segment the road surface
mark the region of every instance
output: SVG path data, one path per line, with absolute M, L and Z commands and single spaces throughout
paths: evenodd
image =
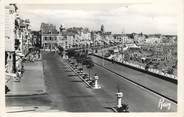
M 113 73 L 97 65 L 95 65 L 91 71 L 91 74 L 93 77 L 96 72 L 99 77 L 99 83 L 102 89 L 92 89 L 90 88 L 78 78 L 78 76 L 73 73 L 70 69 L 65 66 L 66 62 L 58 55 L 54 53 L 45 53 L 43 56 L 44 74 L 45 82 L 47 89 L 48 95 L 44 96 L 45 97 L 33 98 L 37 100 L 35 101 L 32 100 L 28 102 L 30 105 L 37 101 L 42 103 L 38 103 L 45 105 L 50 106 L 51 109 L 66 112 L 112 112 L 111 107 L 116 107 L 116 99 L 117 87 L 118 85 L 123 93 L 123 103 L 129 104 L 129 111 L 134 112 L 176 112 L 176 104 L 166 99 L 165 98 L 164 104 L 169 103 L 171 104 L 171 108 L 169 110 L 166 108 L 159 108 L 159 101 L 163 98 L 151 92 L 143 88 L 142 88 L 135 84 L 128 81 L 120 76 Z M 23 98 L 19 103 L 26 103 Z M 85 67 L 84 70 L 87 74 L 88 71 Z M 10 99 L 15 102 L 17 101 Z
M 131 69 L 121 65 L 116 64 L 112 64 L 111 62 L 104 60 L 95 56 L 91 56 L 94 62 L 119 74 L 126 77 L 127 78 L 138 83 L 155 91 L 159 93 L 176 101 L 177 101 L 177 85 L 175 84 L 161 79 L 148 74 L 143 73 L 136 70 Z
M 117 91 L 117 86 L 119 85 L 120 88 L 124 95 L 123 100 L 124 102 L 128 104 L 131 112 L 161 112 L 166 111 L 170 112 L 175 112 L 177 108 L 177 105 L 173 102 L 166 99 L 165 100 L 166 103 L 170 103 L 171 105 L 171 109 L 169 110 L 165 109 L 161 109 L 157 106 L 159 106 L 159 103 L 162 98 L 162 97 L 143 88 L 135 84 L 130 82 L 123 78 L 97 65 L 96 65 L 92 68 L 91 73 L 91 74 L 93 77 L 95 73 L 97 73 L 100 79 L 99 81 L 101 86 L 102 86 L 102 89 L 94 91 L 97 92 L 101 92 L 101 95 L 106 95 L 101 97 L 105 98 L 101 100 L 106 100 L 106 98 L 110 99 L 110 98 L 115 101 L 116 99 L 114 98 Z M 88 70 L 86 68 L 84 69 L 87 74 Z
M 88 103 L 89 109 L 91 105 L 91 109 L 87 111 L 96 112 L 102 112 L 103 108 L 107 111 L 107 109 L 116 105 L 116 98 L 115 93 L 117 93 L 117 86 L 118 84 L 120 88 L 124 95 L 123 100 L 123 102 L 128 104 L 129 106 L 129 110 L 132 112 L 163 112 L 169 111 L 173 112 L 176 111 L 176 104 L 166 99 L 165 98 L 165 103 L 170 103 L 171 105 L 171 109 L 167 110 L 167 108 L 160 109 L 158 106 L 159 106 L 159 101 L 163 98 L 151 92 L 132 83 L 113 73 L 103 68 L 96 65 L 95 66 L 91 71 L 92 76 L 96 73 L 98 74 L 100 79 L 99 81 L 102 88 L 96 90 L 87 88 L 84 83 L 80 82 L 79 78 L 75 77 L 73 78 L 77 80 L 73 85 L 78 83 L 77 87 L 75 87 L 79 93 L 85 95 L 89 95 L 93 97 L 92 99 L 93 101 L 89 103 L 88 102 L 90 101 L 84 101 L 83 99 L 79 99 L 83 97 L 81 96 L 80 98 L 76 99 L 76 102 L 83 100 L 82 102 L 84 103 Z M 54 56 L 50 56 L 52 60 L 49 66 L 54 69 L 56 69 L 57 65 L 55 65 L 55 61 L 61 68 L 63 65 L 62 60 L 56 55 Z M 72 92 L 74 92 L 71 87 L 74 87 L 69 84 L 67 84 L 71 79 L 66 76 L 66 79 L 61 81 L 64 82 L 63 88 L 67 90 L 64 94 L 64 95 L 72 90 Z M 60 75 L 58 73 L 60 72 L 58 67 L 55 73 L 50 69 L 49 71 L 53 74 L 57 74 L 56 75 L 55 77 L 59 77 L 57 81 L 56 80 L 57 84 L 59 82 L 59 78 L 61 79 Z M 97 103 L 100 108 L 93 110 L 93 106 L 97 107 Z M 78 106 L 81 107 L 81 110 L 78 108 L 80 111 L 85 112 L 85 105 L 83 111 L 82 106 Z M 71 107 L 70 102 L 69 105 L 67 104 L 63 106 Z M 69 100 L 70 96 L 65 99 L 65 100 Z M 86 104 L 76 103 L 80 105 L 84 105 Z M 87 73 L 88 69 L 85 69 L 86 74 Z M 63 95 L 62 91 L 60 95 Z M 79 111 L 77 110 L 73 110 L 77 112 Z M 58 88 L 58 85 L 54 85 L 57 86 Z
M 108 109 L 103 107 L 102 103 L 98 101 L 92 90 L 85 85 L 71 70 L 64 66 L 64 65 L 61 61 L 61 57 L 56 54 L 52 53 L 47 53 L 43 56 L 44 70 L 44 75 L 47 89 L 49 97 L 52 103 L 51 106 L 61 111 L 74 112 L 101 112 L 112 111 Z

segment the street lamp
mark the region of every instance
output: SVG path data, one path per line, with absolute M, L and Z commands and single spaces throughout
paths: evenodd
M 95 74 L 94 79 L 94 89 L 98 89 L 101 88 L 98 84 L 99 76 L 96 75 L 98 74 Z
M 118 92 L 117 94 L 116 92 L 117 100 L 117 108 L 121 108 L 122 106 L 122 101 L 123 93 L 122 92 Z

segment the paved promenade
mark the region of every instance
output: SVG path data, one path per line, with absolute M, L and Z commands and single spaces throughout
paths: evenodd
M 36 112 L 49 111 L 47 112 L 54 111 L 58 111 L 50 109 L 50 102 L 47 98 L 46 86 L 45 86 L 43 70 L 43 65 L 41 59 L 43 58 L 40 58 L 40 59 L 33 62 L 25 63 L 24 64 L 24 70 L 23 76 L 20 80 L 20 82 L 14 81 L 14 79 L 11 79 L 6 83 L 10 90 L 11 91 L 6 94 L 6 112 L 10 113 L 21 112 Z
M 31 95 L 42 94 L 46 93 L 46 90 L 43 77 L 43 69 L 42 62 L 40 61 L 36 61 L 32 63 L 24 63 L 24 67 L 25 71 L 24 70 L 23 76 L 20 81 L 20 82 L 15 81 L 12 79 L 9 80 L 7 84 L 8 88 L 9 86 L 10 92 L 7 93 L 6 96 L 17 96 L 22 95 L 20 96 L 27 95 Z

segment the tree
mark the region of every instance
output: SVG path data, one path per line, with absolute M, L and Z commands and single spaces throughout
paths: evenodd
M 81 60 L 80 53 L 78 51 L 77 54 L 76 52 L 74 56 L 78 64 L 82 63 L 82 58 Z
M 66 53 L 69 58 L 74 57 L 74 56 L 76 52 L 74 49 L 67 50 L 67 53 Z
M 83 69 L 83 65 L 85 65 L 85 62 L 87 58 L 87 54 L 86 53 L 82 53 L 80 56 L 80 61 L 79 61 L 81 64 Z
M 62 56 L 64 49 L 64 48 L 60 46 L 58 46 L 60 56 L 61 54 Z
M 86 60 L 86 67 L 89 71 L 89 79 L 90 77 L 90 70 L 94 67 L 94 63 L 90 57 L 89 56 Z
M 74 55 L 73 55 L 76 60 L 78 59 L 80 55 L 79 52 L 77 52 L 75 51 Z

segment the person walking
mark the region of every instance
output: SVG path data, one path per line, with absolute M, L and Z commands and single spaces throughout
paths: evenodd
M 6 84 L 5 87 L 5 94 L 7 94 L 10 90 Z
M 112 60 L 112 64 L 114 64 L 114 57 L 112 57 L 111 62 Z

